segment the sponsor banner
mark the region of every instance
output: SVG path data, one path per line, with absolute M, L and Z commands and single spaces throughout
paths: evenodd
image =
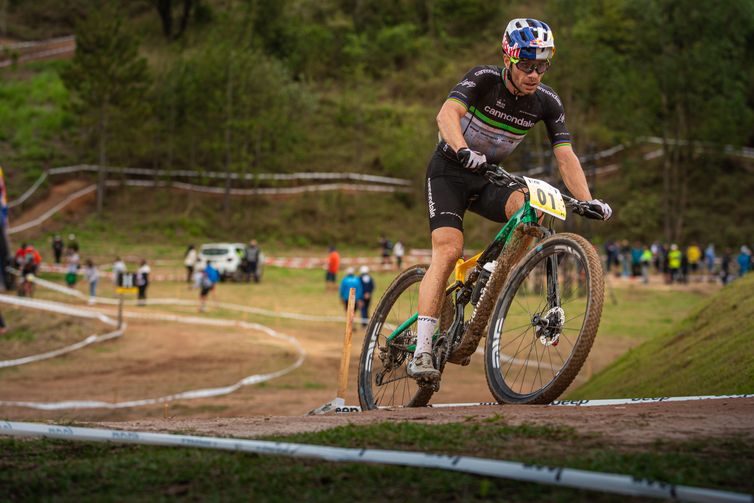
M 549 466 L 533 465 L 494 459 L 391 450 L 348 448 L 233 438 L 225 438 L 75 427 L 64 425 L 12 422 L 0 422 L 0 434 L 7 436 L 52 438 L 73 441 L 103 442 L 161 446 L 188 447 L 251 453 L 261 455 L 273 455 L 333 462 L 375 463 L 388 465 L 440 469 L 489 477 L 508 479 L 617 494 L 694 501 L 753 502 L 754 498 L 750 495 L 725 491 L 664 483 L 625 475 Z

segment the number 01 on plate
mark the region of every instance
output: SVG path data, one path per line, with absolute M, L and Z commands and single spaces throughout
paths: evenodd
M 530 205 L 536 209 L 562 220 L 566 220 L 566 209 L 564 200 L 559 190 L 551 185 L 541 180 L 524 177 L 527 184 L 530 196 Z

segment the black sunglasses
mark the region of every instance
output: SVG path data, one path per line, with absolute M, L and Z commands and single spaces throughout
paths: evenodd
M 543 61 L 539 60 L 519 60 L 514 61 L 515 66 L 521 71 L 528 75 L 535 71 L 540 75 L 545 73 L 549 69 L 550 65 L 550 61 L 548 60 Z

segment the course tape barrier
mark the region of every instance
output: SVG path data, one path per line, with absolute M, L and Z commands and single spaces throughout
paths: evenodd
M 38 217 L 22 224 L 8 228 L 8 233 L 13 234 L 24 231 L 41 224 L 50 218 L 59 211 L 75 200 L 96 191 L 96 185 L 90 185 L 72 193 L 59 203 L 54 206 Z
M 211 306 L 268 317 L 288 319 L 303 321 L 340 323 L 345 321 L 345 316 L 331 316 L 313 315 L 281 311 L 274 311 L 255 307 L 223 302 L 211 302 Z M 40 286 L 82 300 L 90 300 L 97 304 L 116 305 L 121 301 L 117 299 L 105 297 L 90 297 L 79 291 L 35 276 L 31 281 Z M 155 298 L 143 300 L 142 303 L 149 306 L 172 305 L 192 307 L 197 307 L 199 302 L 190 300 L 174 298 Z M 137 305 L 139 301 L 134 299 L 124 299 L 124 305 Z M 361 318 L 354 318 L 355 322 L 369 321 Z
M 0 434 L 15 437 L 42 437 L 73 441 L 118 443 L 144 445 L 198 448 L 290 457 L 334 462 L 367 463 L 446 470 L 482 476 L 516 480 L 579 489 L 583 489 L 625 495 L 672 499 L 693 502 L 753 502 L 754 498 L 747 494 L 666 483 L 617 474 L 558 467 L 534 465 L 515 462 L 467 456 L 455 456 L 394 450 L 346 448 L 294 443 L 241 439 L 102 429 L 43 424 L 0 421 Z
M 8 202 L 7 207 L 12 208 L 21 204 L 25 202 L 39 187 L 46 179 L 48 175 L 46 170 L 34 183 L 34 184 L 15 200 Z
M 116 327 L 118 322 L 101 313 L 80 309 L 67 305 L 54 302 L 35 300 L 4 295 L 0 295 L 0 303 L 58 313 L 73 316 L 98 320 L 108 325 Z M 101 335 L 90 335 L 81 341 L 59 349 L 43 353 L 10 360 L 0 360 L 0 368 L 4 368 L 36 362 L 59 356 L 82 348 L 95 343 L 102 342 L 122 336 L 127 327 L 124 323 L 121 328 Z
M 294 363 L 278 371 L 247 376 L 232 385 L 187 391 L 160 397 L 119 402 L 110 402 L 86 400 L 73 400 L 53 402 L 0 401 L 0 406 L 24 407 L 42 410 L 83 409 L 99 408 L 117 409 L 164 403 L 176 400 L 206 398 L 230 394 L 245 386 L 261 383 L 283 376 L 295 370 L 303 364 L 306 354 L 304 349 L 296 338 L 278 332 L 264 325 L 242 321 L 219 319 L 212 319 L 156 313 L 138 313 L 124 312 L 123 316 L 129 318 L 166 321 L 196 325 L 204 325 L 218 327 L 234 327 L 262 332 L 273 338 L 287 342 L 295 348 L 298 357 Z M 21 305 L 21 301 L 30 306 L 45 306 L 64 314 L 85 313 L 86 316 L 109 320 L 103 313 L 78 309 L 62 304 L 46 301 L 33 301 L 6 296 L 0 296 L 0 301 L 6 301 L 11 304 Z M 43 359 L 58 355 L 45 356 L 36 354 L 35 358 Z
M 372 184 L 328 183 L 330 184 L 315 184 L 292 187 L 274 187 L 243 189 L 239 188 L 227 188 L 227 193 L 234 196 L 263 195 L 289 195 L 313 192 L 341 191 L 348 192 L 385 192 L 390 193 L 411 191 L 411 187 L 400 187 Z M 129 186 L 144 187 L 170 187 L 183 190 L 220 195 L 226 194 L 226 189 L 222 187 L 210 187 L 180 182 L 171 182 L 144 180 L 126 180 L 125 184 Z M 115 181 L 114 186 L 119 183 Z
M 545 406 L 562 406 L 579 407 L 602 406 L 633 405 L 637 404 L 692 401 L 722 399 L 739 399 L 754 398 L 754 394 L 739 394 L 735 395 L 714 395 L 692 396 L 666 397 L 638 398 L 603 399 L 581 400 L 556 400 Z M 502 406 L 506 405 L 496 402 L 471 402 L 469 403 L 456 403 L 430 404 L 426 407 L 433 408 L 448 408 L 465 407 L 488 406 Z M 335 409 L 335 413 L 347 413 L 362 412 L 361 407 L 357 405 L 345 405 Z M 402 408 L 386 406 L 377 408 L 384 409 Z
M 303 185 L 298 187 L 241 189 L 232 188 L 228 191 L 231 196 L 263 195 L 290 195 L 313 192 L 339 191 L 346 192 L 377 192 L 384 193 L 407 192 L 412 190 L 408 187 L 395 187 L 382 185 L 333 183 L 331 184 Z M 96 185 L 90 185 L 73 193 L 37 218 L 8 229 L 9 234 L 21 232 L 42 224 L 75 200 L 96 191 Z M 147 187 L 171 187 L 182 190 L 216 194 L 225 194 L 225 188 L 207 187 L 177 182 L 172 183 L 135 180 L 126 180 L 125 184 L 130 186 Z M 32 194 L 28 190 L 23 200 L 19 199 L 12 202 L 14 207 L 22 202 Z M 110 187 L 118 187 L 122 182 L 111 180 L 105 184 Z
M 348 172 L 343 173 L 333 172 L 264 173 L 252 174 L 227 173 L 211 171 L 205 172 L 193 170 L 154 170 L 139 168 L 127 168 L 107 167 L 104 171 L 115 174 L 160 177 L 204 178 L 242 180 L 246 181 L 263 180 L 283 181 L 340 180 L 347 180 L 405 187 L 409 187 L 413 184 L 410 180 L 391 177 Z M 28 190 L 16 199 L 8 203 L 8 207 L 11 208 L 21 204 L 29 198 L 49 176 L 86 172 L 99 172 L 101 167 L 94 165 L 75 165 L 48 169 L 44 171 Z M 182 184 L 190 189 L 205 189 L 207 187 L 189 184 Z M 268 193 L 266 192 L 233 192 L 240 189 L 231 189 L 231 193 L 245 194 Z M 137 184 L 150 182 L 141 180 L 127 180 L 126 183 Z M 367 191 L 373 185 L 364 185 Z M 224 192 L 225 188 L 220 188 L 220 192 Z

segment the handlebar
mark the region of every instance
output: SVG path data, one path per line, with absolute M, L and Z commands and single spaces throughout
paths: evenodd
M 493 164 L 487 163 L 480 167 L 478 171 L 493 184 L 507 187 L 516 186 L 520 188 L 527 187 L 527 184 L 523 176 L 515 175 L 506 171 L 503 167 Z M 602 213 L 596 209 L 587 201 L 582 201 L 561 193 L 566 206 L 575 213 L 587 218 L 601 220 L 603 219 Z

